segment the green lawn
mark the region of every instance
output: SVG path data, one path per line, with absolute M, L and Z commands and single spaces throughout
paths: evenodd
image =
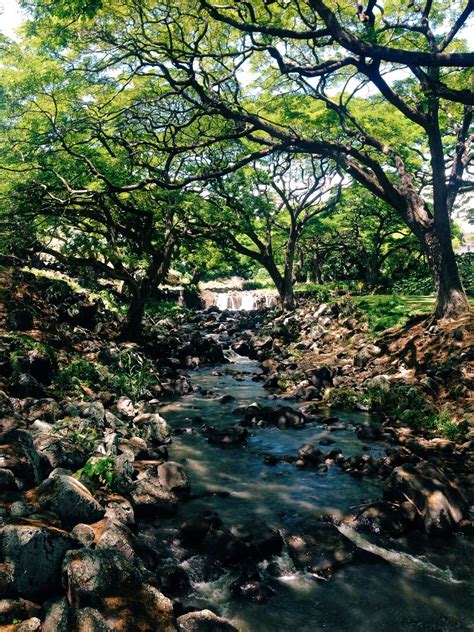
M 435 299 L 434 295 L 427 296 L 403 295 L 366 295 L 362 296 L 353 296 L 353 301 L 363 312 L 367 314 L 371 329 L 375 332 L 379 332 L 389 328 L 403 326 L 410 317 L 416 314 L 429 314 L 433 309 Z M 469 302 L 474 306 L 474 300 L 472 297 Z

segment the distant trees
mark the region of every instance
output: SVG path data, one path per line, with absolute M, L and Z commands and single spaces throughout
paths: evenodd
M 412 269 L 423 255 L 416 239 L 392 208 L 380 200 L 374 199 L 363 187 L 353 186 L 343 192 L 340 199 L 331 213 L 321 215 L 303 237 L 298 253 L 298 274 L 318 283 L 339 279 L 360 280 L 366 289 L 375 290 L 389 287 L 392 282 Z
M 259 263 L 268 273 L 278 291 L 281 303 L 286 310 L 294 307 L 294 270 L 295 256 L 302 236 L 319 214 L 334 207 L 340 195 L 342 180 L 328 162 L 306 156 L 275 154 L 270 157 L 235 173 L 212 181 L 201 193 L 203 203 L 190 208 L 198 209 L 193 215 L 193 225 L 197 231 L 223 248 L 245 256 Z

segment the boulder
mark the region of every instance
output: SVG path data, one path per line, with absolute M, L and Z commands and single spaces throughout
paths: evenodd
M 61 597 L 46 603 L 43 608 L 44 614 L 42 632 L 69 632 L 70 628 L 69 623 L 69 609 L 66 597 Z
M 8 389 L 12 396 L 20 398 L 42 398 L 46 397 L 46 391 L 40 382 L 34 377 L 28 373 L 15 373 L 10 379 L 8 384 L 9 388 Z
M 40 458 L 35 448 L 31 434 L 25 430 L 19 429 L 15 429 L 6 432 L 0 435 L 0 467 L 11 471 L 17 479 L 21 481 L 26 485 L 34 485 L 39 482 L 41 473 L 40 462 Z
M 98 550 L 85 548 L 80 550 L 69 550 L 65 556 L 63 563 L 63 583 L 67 594 L 69 605 L 74 608 L 93 607 L 100 607 L 102 597 L 114 595 L 127 595 L 136 591 L 143 581 L 142 573 L 132 564 L 128 561 L 117 551 L 104 549 Z
M 19 308 L 11 311 L 8 317 L 8 327 L 10 331 L 28 331 L 34 328 L 34 319 L 32 311 L 28 309 L 24 308 Z
M 61 417 L 61 408 L 55 400 L 51 398 L 33 399 L 35 398 L 27 398 L 21 401 L 21 414 L 28 419 L 28 421 L 33 422 L 36 420 L 42 420 L 51 423 L 55 421 Z
M 144 477 L 134 482 L 130 495 L 133 507 L 136 514 L 142 516 L 160 516 L 165 517 L 173 515 L 177 511 L 178 498 L 174 493 L 167 490 L 163 487 L 159 479 L 154 477 Z
M 179 496 L 185 496 L 189 494 L 190 490 L 190 486 L 185 469 L 182 464 L 171 461 L 167 461 L 157 467 L 158 478 L 163 487 Z
M 114 628 L 109 627 L 99 611 L 92 608 L 82 608 L 74 611 L 72 617 L 72 628 L 67 628 L 72 630 L 72 632 L 110 632 Z
M 119 551 L 106 549 L 84 549 L 80 551 L 71 551 L 66 555 L 63 566 L 63 577 L 69 603 L 73 608 L 93 608 L 100 613 L 107 628 L 119 632 L 126 632 L 130 630 L 160 630 L 160 632 L 171 632 L 175 629 L 173 624 L 174 618 L 172 602 L 154 587 L 144 582 L 144 573 L 124 557 Z M 83 626 L 84 632 L 96 629 Z
M 206 609 L 201 611 L 192 612 L 181 616 L 177 618 L 178 630 L 180 632 L 238 632 L 238 629 L 232 625 L 229 621 L 221 617 L 219 617 L 211 611 Z
M 357 353 L 354 358 L 354 366 L 359 367 L 364 367 L 374 358 L 379 357 L 382 353 L 382 349 L 377 346 L 372 344 L 368 344 Z
M 39 632 L 41 629 L 41 620 L 37 617 L 33 617 L 22 622 L 16 627 L 15 632 Z
M 417 465 L 405 464 L 394 469 L 384 486 L 384 496 L 387 500 L 396 501 L 402 503 L 407 501 L 415 506 L 416 512 L 414 516 L 415 523 L 422 527 L 429 534 L 440 534 L 454 530 L 467 514 L 468 504 L 463 494 L 453 482 L 449 480 L 441 470 L 424 461 Z
M 66 532 L 52 527 L 24 524 L 19 525 L 7 525 L 0 530 L 0 548 L 4 561 L 10 565 L 9 580 L 3 592 L 29 598 L 42 597 L 56 594 L 60 588 L 61 566 L 66 551 L 77 546 L 77 541 Z
M 38 605 L 30 601 L 23 599 L 0 599 L 0 624 L 9 624 L 13 619 L 22 620 L 28 619 L 39 614 L 40 608 Z
M 12 471 L 4 468 L 0 468 L 0 491 L 9 491 L 18 489 L 18 484 L 14 475 Z
M 73 477 L 63 473 L 59 470 L 55 470 L 51 474 L 38 488 L 37 492 L 40 505 L 45 509 L 56 513 L 64 524 L 73 525 L 82 522 L 87 523 L 91 523 L 95 522 L 104 516 L 105 512 L 103 508 L 84 485 Z
M 155 445 L 164 444 L 170 442 L 170 429 L 165 419 L 156 413 L 144 413 L 134 417 L 133 422 L 134 426 L 140 430 L 142 435 L 145 440 L 150 442 Z

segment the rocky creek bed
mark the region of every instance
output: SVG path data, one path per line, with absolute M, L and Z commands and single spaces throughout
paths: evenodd
M 469 506 L 472 501 L 472 430 L 461 443 L 417 434 L 395 420 L 372 417 L 364 411 L 351 412 L 326 408 L 320 397 L 325 387 L 347 383 L 354 375 L 367 381 L 387 368 L 386 382 L 400 377 L 400 358 L 391 370 L 382 360 L 383 349 L 365 340 L 363 330 L 344 313 L 326 305 L 313 307 L 293 319 L 266 311 L 243 314 L 205 310 L 179 326 L 165 321 L 137 352 L 150 359 L 155 382 L 137 401 L 107 393 L 103 382 L 83 389 L 82 396 L 58 395 L 53 386 L 54 357 L 41 349 L 18 351 L 18 339 L 5 332 L 0 338 L 1 393 L 0 480 L 0 626 L 8 632 L 118 631 L 249 632 L 288 630 L 314 631 L 473 630 L 474 548 Z M 101 333 L 103 320 L 92 326 L 67 291 L 67 312 L 62 316 L 60 300 L 41 322 L 40 298 L 35 298 L 37 311 L 16 328 L 53 343 L 61 356 L 67 348 L 103 365 L 111 376 L 124 347 Z M 345 335 L 356 342 L 352 370 Z M 310 354 L 321 356 L 316 367 L 304 364 Z M 295 330 L 304 331 L 305 322 L 311 323 L 311 331 L 295 339 Z M 302 353 L 300 367 L 288 350 Z M 465 334 L 452 337 L 454 347 Z

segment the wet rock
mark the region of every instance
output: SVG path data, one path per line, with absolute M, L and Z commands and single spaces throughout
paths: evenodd
M 383 534 L 397 536 L 402 534 L 407 530 L 410 519 L 415 518 L 412 513 L 409 520 L 405 519 L 404 511 L 400 511 L 400 507 L 386 501 L 378 501 L 365 508 L 357 515 L 357 529 L 369 531 L 379 534 Z
M 313 445 L 311 444 L 305 444 L 299 449 L 296 465 L 306 467 L 313 467 L 317 466 L 323 462 L 325 457 L 324 453 Z
M 384 497 L 389 500 L 401 502 L 410 501 L 417 510 L 416 521 L 427 533 L 436 534 L 452 531 L 461 523 L 467 512 L 467 501 L 461 492 L 453 482 L 448 479 L 442 471 L 426 462 L 422 462 L 417 465 L 406 464 L 394 469 L 384 486 Z
M 207 429 L 208 439 L 209 443 L 223 447 L 242 445 L 245 441 L 248 433 L 246 429 L 238 424 L 228 428 L 216 428 L 210 427 Z
M 64 474 L 59 470 L 56 470 L 39 486 L 37 492 L 40 505 L 45 509 L 56 513 L 64 524 L 74 525 L 80 522 L 89 523 L 95 522 L 104 516 L 105 512 L 103 508 L 84 485 L 71 476 Z
M 6 594 L 15 594 L 28 598 L 54 594 L 59 591 L 60 583 L 61 564 L 66 552 L 77 545 L 77 541 L 66 532 L 52 527 L 23 524 L 21 525 L 7 525 L 0 530 L 0 547 L 4 561 L 11 566 L 8 581 L 2 592 Z
M 180 632 L 238 632 L 238 629 L 232 625 L 229 621 L 221 617 L 219 617 L 209 610 L 201 610 L 203 611 L 192 612 L 181 616 L 177 618 L 178 630 Z
M 211 525 L 209 521 L 205 518 L 199 516 L 185 521 L 180 526 L 180 530 L 182 535 L 185 540 L 193 544 L 197 543 L 204 539 L 209 531 Z
M 325 523 L 318 523 L 307 527 L 304 532 L 289 534 L 286 539 L 289 554 L 297 568 L 306 570 L 320 579 L 327 579 L 339 569 L 357 559 L 357 549 L 350 541 L 342 536 L 333 525 Z
M 144 439 L 154 444 L 164 444 L 170 442 L 170 429 L 165 419 L 158 414 L 144 413 L 133 418 L 133 423 L 141 432 Z
M 243 599 L 251 601 L 258 604 L 264 603 L 273 596 L 274 590 L 263 582 L 261 575 L 256 571 L 253 572 L 245 573 L 236 580 L 231 583 L 230 588 L 232 593 L 236 596 Z
M 158 466 L 157 468 L 158 478 L 163 487 L 179 496 L 185 496 L 189 494 L 190 490 L 190 486 L 184 466 L 179 463 L 168 461 Z
M 361 425 L 357 430 L 357 435 L 359 439 L 366 440 L 374 440 L 380 438 L 382 434 L 382 430 L 380 426 L 372 422 L 368 422 Z
M 283 540 L 279 532 L 264 523 L 246 523 L 235 525 L 230 528 L 231 535 L 240 543 L 245 544 L 241 550 L 246 552 L 245 556 L 255 561 L 261 561 L 281 553 L 283 546 Z
M 177 509 L 178 499 L 175 494 L 165 489 L 158 478 L 151 477 L 148 477 L 137 480 L 134 484 L 131 493 L 131 501 L 137 516 L 161 516 L 165 517 L 173 515 Z

